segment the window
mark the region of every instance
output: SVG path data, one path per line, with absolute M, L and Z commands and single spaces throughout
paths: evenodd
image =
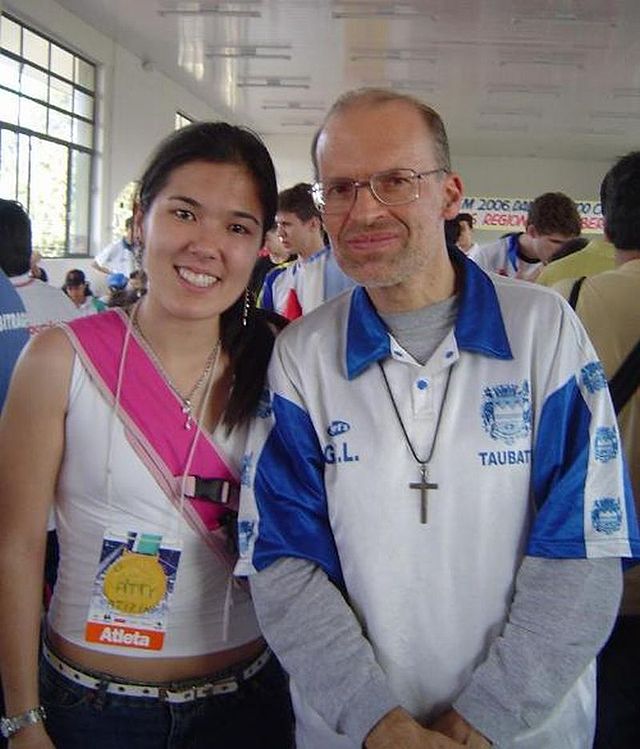
M 0 197 L 19 200 L 31 216 L 34 249 L 49 257 L 89 253 L 91 186 L 94 153 L 96 65 L 6 14 L 0 14 Z
M 194 119 L 180 112 L 176 112 L 175 119 L 175 130 L 178 130 L 193 123 Z

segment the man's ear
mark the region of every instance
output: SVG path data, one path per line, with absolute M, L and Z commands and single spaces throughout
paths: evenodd
M 526 233 L 530 238 L 535 239 L 539 237 L 540 235 L 539 233 L 533 224 L 529 224 L 526 228 Z
M 313 216 L 309 221 L 309 227 L 315 231 L 322 232 L 323 228 L 321 218 L 317 217 L 318 216 Z
M 459 213 L 464 189 L 463 183 L 461 178 L 457 173 L 453 172 L 445 175 L 444 180 L 442 215 L 444 219 L 452 219 Z

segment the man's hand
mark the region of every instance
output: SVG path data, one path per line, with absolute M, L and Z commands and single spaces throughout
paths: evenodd
M 364 743 L 365 749 L 415 749 L 459 749 L 464 745 L 454 741 L 439 733 L 424 728 L 416 721 L 403 708 L 396 708 L 384 716 L 369 733 Z
M 491 742 L 486 739 L 481 733 L 477 731 L 458 713 L 454 709 L 450 709 L 439 717 L 431 726 L 433 730 L 438 731 L 460 743 L 464 746 L 474 749 L 487 749 L 492 746 Z

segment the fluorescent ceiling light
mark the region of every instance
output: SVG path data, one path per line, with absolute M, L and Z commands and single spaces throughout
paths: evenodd
M 576 133 L 582 135 L 605 136 L 623 136 L 627 134 L 624 130 L 617 128 L 608 128 L 600 129 L 584 127 L 569 128 L 566 132 L 571 133 Z
M 542 115 L 541 111 L 532 107 L 510 108 L 501 108 L 496 107 L 492 108 L 488 108 L 480 111 L 480 116 L 516 116 L 537 117 L 541 117 Z
M 299 101 L 284 101 L 280 102 L 276 101 L 264 101 L 262 105 L 262 110 L 277 110 L 300 111 L 320 111 L 324 112 L 327 107 L 322 103 L 306 103 Z
M 383 18 L 391 20 L 397 20 L 412 19 L 417 17 L 428 18 L 435 22 L 437 18 L 432 12 L 423 7 L 421 3 L 411 2 L 399 2 L 395 3 L 385 2 L 366 3 L 362 2 L 335 2 L 332 12 L 332 17 L 336 19 L 365 18 Z
M 609 111 L 599 110 L 590 112 L 589 116 L 593 118 L 601 118 L 625 120 L 630 119 L 634 120 L 636 119 L 640 119 L 640 112 L 625 112 Z
M 496 132 L 502 132 L 506 133 L 510 132 L 514 132 L 522 133 L 529 132 L 529 127 L 526 125 L 511 125 L 489 124 L 477 124 L 475 127 L 476 130 Z
M 158 15 L 163 16 L 173 15 L 188 16 L 197 16 L 212 15 L 232 17 L 250 17 L 257 18 L 261 17 L 261 12 L 253 7 L 260 4 L 254 0 L 250 0 L 250 2 L 243 2 L 243 0 L 237 0 L 234 2 L 222 2 L 204 6 L 201 7 L 199 3 L 191 2 L 162 7 L 157 10 Z
M 386 49 L 372 48 L 353 48 L 350 60 L 352 61 L 374 59 L 392 61 L 417 61 L 433 63 L 437 62 L 437 53 L 434 49 L 412 48 L 390 48 Z
M 311 80 L 309 76 L 240 76 L 237 80 L 237 87 L 248 87 L 287 88 L 296 88 L 309 89 Z
M 640 88 L 618 88 L 613 90 L 613 98 L 635 98 L 640 97 Z
M 209 46 L 205 52 L 205 57 L 210 58 L 218 57 L 229 58 L 268 59 L 279 59 L 290 60 L 292 56 L 285 51 L 291 50 L 291 45 L 275 44 L 249 44 L 243 45 L 225 44 L 223 45 Z
M 571 66 L 584 69 L 585 55 L 580 52 L 577 53 L 569 51 L 537 51 L 530 49 L 515 49 L 511 50 L 501 50 L 499 66 L 521 64 L 560 66 Z
M 561 92 L 561 87 L 557 85 L 547 84 L 519 84 L 505 83 L 503 84 L 489 84 L 487 88 L 488 94 L 515 94 L 538 95 L 554 95 L 558 96 Z
M 309 127 L 316 128 L 320 126 L 321 120 L 303 119 L 301 120 L 296 120 L 282 121 L 279 126 L 286 127 Z
M 378 84 L 367 84 L 370 85 L 378 85 L 401 91 L 410 91 L 433 92 L 438 88 L 436 82 L 429 80 L 394 79 L 389 79 L 384 81 L 379 81 Z
M 515 25 L 528 22 L 547 22 L 564 24 L 573 23 L 601 24 L 613 27 L 617 25 L 615 19 L 597 11 L 580 9 L 568 11 L 558 10 L 524 12 L 514 16 L 511 21 Z

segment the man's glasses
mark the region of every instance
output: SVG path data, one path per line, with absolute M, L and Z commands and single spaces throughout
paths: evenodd
M 420 191 L 419 181 L 428 176 L 442 172 L 447 173 L 447 168 L 442 167 L 419 173 L 412 169 L 396 169 L 373 174 L 366 180 L 337 179 L 326 182 L 316 182 L 312 188 L 312 196 L 317 209 L 324 214 L 339 214 L 348 212 L 355 202 L 358 189 L 365 187 L 369 187 L 374 197 L 381 203 L 387 205 L 399 205 L 411 203 L 419 197 Z

